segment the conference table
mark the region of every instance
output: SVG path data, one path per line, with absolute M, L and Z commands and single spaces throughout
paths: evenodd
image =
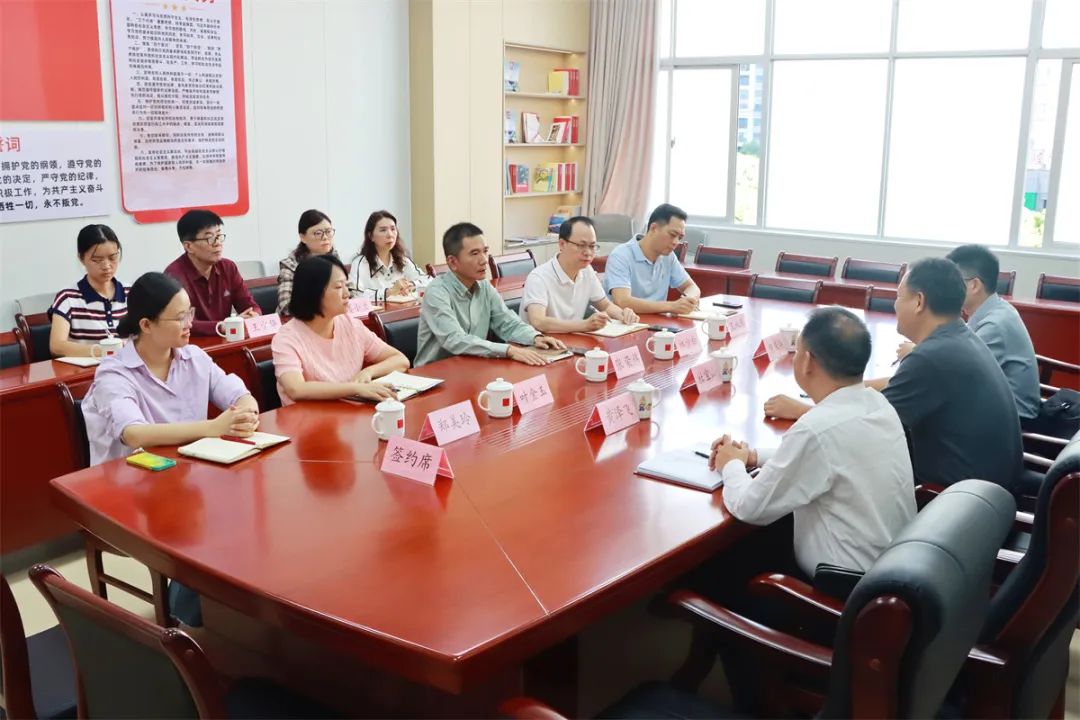
M 52 480 L 55 502 L 82 528 L 204 596 L 265 629 L 269 654 L 283 636 L 300 638 L 322 658 L 347 658 L 386 674 L 452 694 L 461 694 L 577 634 L 599 618 L 651 593 L 751 532 L 724 509 L 721 490 L 711 494 L 635 475 L 636 465 L 657 453 L 689 447 L 729 433 L 756 446 L 776 445 L 790 422 L 764 418 L 762 403 L 777 392 L 798 395 L 790 355 L 773 362 L 750 359 L 762 338 L 788 323 L 802 324 L 812 306 L 778 301 L 726 298 L 743 302 L 749 330 L 740 338 L 709 342 L 694 320 L 646 315 L 645 321 L 679 329 L 694 328 L 702 340 L 700 351 L 661 362 L 643 349 L 650 330 L 608 340 L 584 335 L 559 335 L 568 345 L 616 350 L 637 346 L 644 361 L 644 374 L 591 383 L 575 371 L 575 357 L 538 368 L 504 360 L 457 356 L 411 371 L 446 382 L 406 402 L 406 437 L 416 439 L 428 412 L 475 397 L 488 382 L 500 377 L 515 383 L 546 373 L 555 403 L 505 420 L 490 418 L 477 409 L 479 432 L 444 446 L 455 477 L 429 485 L 380 472 L 385 447 L 371 431 L 372 407 L 341 402 L 303 402 L 262 415 L 260 430 L 289 436 L 292 441 L 227 467 L 179 456 L 173 447 L 152 450 L 178 460 L 174 468 L 155 474 L 116 460 Z M 596 403 L 622 393 L 640 376 L 661 390 L 652 418 L 610 435 L 583 428 Z M 691 367 L 707 360 L 707 353 L 727 346 L 740 356 L 732 382 L 705 392 L 679 390 Z M 873 353 L 867 376 L 890 374 L 899 337 L 893 316 L 856 310 L 872 329 Z

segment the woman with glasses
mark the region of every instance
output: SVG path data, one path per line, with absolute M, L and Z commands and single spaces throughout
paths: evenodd
M 177 279 L 156 271 L 143 274 L 128 291 L 127 313 L 116 328 L 119 336 L 132 339 L 115 355 L 104 358 L 81 405 L 90 442 L 91 465 L 126 456 L 139 447 L 185 444 L 201 438 L 227 435 L 246 437 L 256 430 L 259 420 L 257 402 L 237 376 L 223 372 L 202 349 L 189 343 L 195 310 Z M 215 419 L 207 419 L 208 401 L 223 411 Z
M 353 259 L 352 284 L 374 302 L 384 302 L 388 296 L 411 296 L 429 283 L 431 278 L 422 272 L 406 252 L 398 231 L 396 217 L 386 210 L 380 210 L 372 213 L 366 222 L 362 247 Z
M 51 322 L 49 348 L 53 356 L 90 356 L 92 347 L 101 340 L 116 334 L 117 323 L 126 315 L 126 296 L 124 286 L 115 277 L 122 255 L 121 245 L 114 231 L 106 225 L 92 224 L 82 228 L 77 237 L 77 257 L 87 272 L 75 285 L 58 292 L 48 312 Z
M 299 263 L 307 257 L 327 255 L 340 259 L 334 247 L 334 238 L 335 232 L 330 219 L 326 214 L 318 210 L 312 209 L 303 212 L 298 222 L 299 242 L 296 248 L 279 263 L 278 290 L 278 303 L 277 312 L 282 315 L 287 315 L 293 287 L 293 277 Z M 361 294 L 350 282 L 349 287 L 350 297 L 356 297 Z

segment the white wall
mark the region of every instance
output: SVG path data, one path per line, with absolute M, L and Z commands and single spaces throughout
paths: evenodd
M 302 210 L 314 207 L 329 213 L 338 231 L 336 244 L 346 263 L 362 241 L 363 223 L 371 210 L 385 208 L 397 215 L 404 237 L 411 238 L 409 134 L 408 3 L 397 0 L 245 0 L 243 5 L 246 100 L 251 206 L 247 216 L 226 217 L 226 256 L 235 260 L 262 259 L 269 273 L 276 274 L 278 261 L 297 243 L 296 222 Z M 142 272 L 161 269 L 182 252 L 172 223 L 138 224 L 122 211 L 118 193 L 110 216 L 0 225 L 0 330 L 13 326 L 14 298 L 57 290 L 73 283 L 83 272 L 76 259 L 75 240 L 78 230 L 90 221 L 108 224 L 117 232 L 125 251 L 118 277 L 130 285 Z M 107 0 L 98 0 L 105 122 L 115 147 L 112 61 Z M 113 173 L 118 173 L 118 157 L 113 149 Z
M 814 255 L 835 256 L 839 258 L 837 276 L 845 258 L 854 257 L 859 259 L 892 262 L 911 262 L 924 256 L 943 256 L 954 246 L 850 239 L 825 236 L 748 230 L 728 227 L 724 228 L 701 227 L 708 235 L 707 245 L 753 249 L 751 268 L 755 271 L 765 273 L 774 271 L 777 254 L 781 251 Z M 1055 275 L 1080 276 L 1080 258 L 1074 255 L 1011 251 L 1006 249 L 990 248 L 998 255 L 1002 271 L 1015 270 L 1017 274 L 1014 295 L 1019 298 L 1034 298 L 1038 274 L 1043 273 Z

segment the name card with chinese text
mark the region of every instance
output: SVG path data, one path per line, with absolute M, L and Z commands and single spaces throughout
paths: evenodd
M 479 432 L 479 425 L 470 400 L 465 401 L 428 413 L 417 440 L 423 440 L 434 437 L 438 445 L 442 446 L 466 436 Z
M 347 314 L 351 317 L 366 318 L 370 313 L 372 309 L 372 304 L 367 298 L 361 297 L 349 299 L 347 306 Z
M 544 406 L 553 404 L 553 398 L 547 378 L 545 374 L 541 374 L 514 384 L 513 389 L 513 398 L 522 415 Z
M 722 384 L 722 381 L 718 363 L 715 359 L 710 358 L 709 360 L 691 368 L 688 374 L 680 387 L 681 391 L 695 386 L 699 393 L 703 393 L 713 388 Z
M 748 330 L 747 316 L 741 312 L 737 312 L 727 317 L 727 327 L 730 337 L 737 337 L 747 334 Z
M 683 358 L 694 356 L 700 353 L 702 349 L 699 332 L 693 328 L 676 333 L 674 340 L 676 349 Z
M 617 378 L 621 379 L 629 375 L 645 372 L 642 357 L 637 346 L 632 346 L 610 354 L 610 362 L 614 369 Z
M 257 316 L 245 319 L 245 328 L 248 338 L 255 338 L 273 335 L 280 329 L 281 325 L 280 317 L 275 313 Z
M 380 469 L 384 472 L 434 486 L 436 475 L 453 479 L 454 475 L 445 452 L 442 448 L 434 448 L 429 445 L 402 437 L 394 436 L 389 439 Z
M 775 333 L 762 339 L 752 358 L 757 359 L 763 355 L 767 355 L 769 362 L 774 362 L 788 355 L 788 344 L 782 333 Z
M 593 411 L 586 423 L 584 430 L 589 431 L 599 426 L 603 426 L 604 434 L 608 435 L 634 425 L 639 419 L 632 395 L 628 393 L 624 393 L 612 398 L 602 401 L 595 406 Z

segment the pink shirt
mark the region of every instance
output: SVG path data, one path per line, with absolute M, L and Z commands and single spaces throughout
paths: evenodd
M 276 377 L 280 379 L 283 374 L 290 372 L 300 372 L 306 381 L 339 382 L 351 382 L 364 366 L 373 363 L 386 354 L 390 347 L 367 328 L 361 320 L 343 314 L 335 317 L 333 327 L 333 339 L 327 339 L 315 333 L 302 321 L 295 319 L 288 321 L 275 335 L 271 344 Z M 284 391 L 279 379 L 278 391 L 283 407 L 294 403 Z

